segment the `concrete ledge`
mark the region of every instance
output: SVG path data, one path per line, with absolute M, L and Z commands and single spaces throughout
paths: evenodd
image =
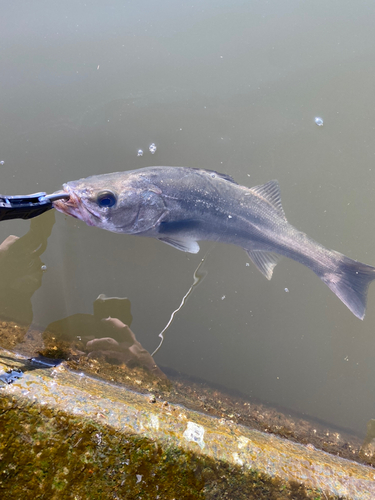
M 122 388 L 69 371 L 63 365 L 53 368 L 39 368 L 13 353 L 2 351 L 0 355 L 0 373 L 12 368 L 20 368 L 25 374 L 10 384 L 2 384 L 0 391 L 0 460 L 0 491 L 7 492 L 10 498 L 94 498 L 193 499 L 198 498 L 269 499 L 306 498 L 322 499 L 330 498 L 375 499 L 375 472 L 372 468 L 318 451 L 311 445 L 304 446 L 221 419 L 214 418 L 172 404 L 157 402 L 150 396 L 137 394 Z M 30 497 L 25 496 L 24 491 L 30 491 Z

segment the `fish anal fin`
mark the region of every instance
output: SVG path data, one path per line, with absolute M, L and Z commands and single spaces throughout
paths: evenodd
M 273 271 L 275 267 L 282 257 L 279 255 L 272 252 L 260 251 L 255 251 L 247 250 L 248 255 L 252 261 L 263 275 L 269 280 L 272 278 Z
M 251 193 L 252 192 L 272 205 L 283 218 L 286 219 L 284 211 L 282 205 L 281 200 L 279 183 L 275 180 L 272 180 L 264 184 L 250 188 Z
M 167 237 L 157 238 L 161 241 L 181 251 L 195 254 L 199 252 L 200 248 L 198 243 L 194 240 L 185 238 L 179 238 L 175 236 L 171 237 L 169 236 L 165 236 Z

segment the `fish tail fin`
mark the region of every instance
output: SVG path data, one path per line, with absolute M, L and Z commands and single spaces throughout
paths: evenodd
M 322 280 L 350 310 L 355 316 L 362 320 L 365 315 L 368 288 L 370 283 L 375 279 L 375 268 L 357 261 L 351 259 L 337 252 L 333 252 L 334 256 L 333 261 L 334 265 L 330 267 L 321 273 L 317 273 Z

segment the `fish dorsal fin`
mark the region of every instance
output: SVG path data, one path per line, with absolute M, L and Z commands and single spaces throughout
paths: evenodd
M 212 171 L 208 170 L 208 171 L 211 175 L 215 175 L 218 177 L 223 179 L 227 181 L 238 185 L 238 184 L 231 176 L 227 174 L 223 174 L 216 171 Z
M 258 251 L 252 251 L 248 250 L 247 253 L 251 260 L 265 277 L 269 280 L 272 278 L 273 270 L 282 257 L 279 255 L 272 252 Z
M 198 253 L 200 249 L 199 244 L 195 240 L 184 238 L 174 236 L 172 237 L 168 236 L 168 237 L 157 238 L 161 241 L 179 250 L 193 254 Z
M 217 177 L 225 180 L 234 184 L 238 185 L 238 184 L 230 175 L 217 172 L 217 171 L 205 169 L 204 170 L 202 169 L 197 168 L 193 170 L 204 172 L 214 178 L 215 177 Z
M 272 205 L 283 218 L 286 219 L 284 211 L 282 205 L 281 200 L 279 183 L 275 180 L 272 180 L 264 184 L 250 188 L 250 191 L 258 196 Z

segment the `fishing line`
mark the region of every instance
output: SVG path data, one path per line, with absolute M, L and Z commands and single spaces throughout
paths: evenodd
M 207 251 L 205 255 L 195 270 L 193 276 L 193 282 L 189 289 L 182 299 L 182 300 L 178 308 L 173 311 L 168 322 L 162 331 L 158 335 L 161 339 L 160 343 L 151 355 L 154 356 L 158 351 L 162 345 L 164 340 L 164 335 L 165 331 L 169 328 L 173 321 L 176 315 L 185 305 L 188 298 L 191 294 L 193 290 L 197 285 L 201 283 L 208 273 L 208 270 L 201 269 L 209 253 L 213 248 Z

